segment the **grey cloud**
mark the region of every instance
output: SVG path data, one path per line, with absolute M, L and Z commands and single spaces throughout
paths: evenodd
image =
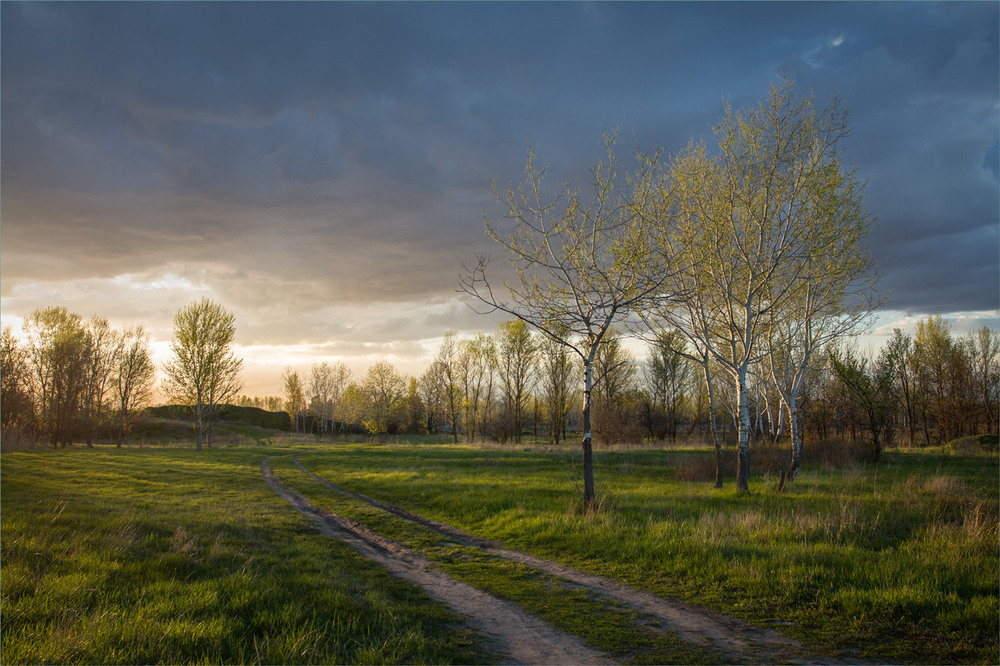
M 527 143 L 537 143 L 539 161 L 550 164 L 551 184 L 586 181 L 604 125 L 621 128 L 623 143 L 679 149 L 693 136 L 709 140 L 726 95 L 738 106 L 761 98 L 780 67 L 792 69 L 803 89 L 813 88 L 821 100 L 836 89 L 851 112 L 856 134 L 845 144 L 846 156 L 868 180 L 868 207 L 880 217 L 870 239 L 899 309 L 997 308 L 998 150 L 998 9 L 996 3 L 83 3 L 0 3 L 3 259 L 0 268 L 5 309 L 28 307 L 11 295 L 25 285 L 172 273 L 202 282 L 245 317 L 247 340 L 278 341 L 284 328 L 291 335 L 397 344 L 476 324 L 471 310 L 451 307 L 461 264 L 491 246 L 482 233 L 482 206 L 495 213 L 488 182 L 521 177 Z M 376 301 L 394 317 L 357 316 L 365 324 L 351 328 L 348 313 Z

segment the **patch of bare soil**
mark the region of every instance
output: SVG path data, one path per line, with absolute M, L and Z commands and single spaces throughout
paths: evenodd
M 796 641 L 775 631 L 754 626 L 742 620 L 635 589 L 618 581 L 599 576 L 521 552 L 507 549 L 448 525 L 419 516 L 394 505 L 342 488 L 305 468 L 296 457 L 295 462 L 298 468 L 330 489 L 434 530 L 463 545 L 479 548 L 492 555 L 522 563 L 567 581 L 636 611 L 654 620 L 646 626 L 656 630 L 674 632 L 681 640 L 720 651 L 739 663 L 755 662 L 776 663 L 848 663 L 821 655 L 812 654 Z
M 368 558 L 383 566 L 398 577 L 419 585 L 431 596 L 450 607 L 486 638 L 498 652 L 507 655 L 511 663 L 530 664 L 610 664 L 614 662 L 605 655 L 587 647 L 581 639 L 556 630 L 507 601 L 499 599 L 465 583 L 453 579 L 433 567 L 423 556 L 373 532 L 360 523 L 315 506 L 304 496 L 286 485 L 273 475 L 268 458 L 262 462 L 262 477 L 270 488 L 302 514 L 312 519 L 322 534 L 344 541 Z

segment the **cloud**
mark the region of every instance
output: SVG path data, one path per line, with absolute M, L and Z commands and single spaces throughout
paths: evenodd
M 501 215 L 490 199 L 489 182 L 521 176 L 527 144 L 535 143 L 555 185 L 567 179 L 585 185 L 603 127 L 621 127 L 623 139 L 677 151 L 692 137 L 710 140 L 726 95 L 737 106 L 759 100 L 780 68 L 793 71 L 802 90 L 814 89 L 820 101 L 836 89 L 857 127 L 844 152 L 868 181 L 867 205 L 880 218 L 869 237 L 897 309 L 909 311 L 989 310 L 998 307 L 998 7 L 990 3 L 0 3 L 0 111 L 3 145 L 0 286 L 5 321 L 57 301 L 77 311 L 144 321 L 167 336 L 172 311 L 200 293 L 211 294 L 240 317 L 241 343 L 257 353 L 266 345 L 415 357 L 445 330 L 496 326 L 491 319 L 478 319 L 456 298 L 457 275 L 476 252 L 492 250 L 482 231 L 482 208 Z

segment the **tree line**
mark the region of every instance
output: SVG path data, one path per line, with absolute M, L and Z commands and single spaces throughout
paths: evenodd
M 282 376 L 284 396 L 236 397 L 240 364 L 229 349 L 235 332 L 232 314 L 205 299 L 179 311 L 175 319 L 174 352 L 163 387 L 169 397 L 190 407 L 196 425 L 200 412 L 205 441 L 210 441 L 212 416 L 224 402 L 289 413 L 296 431 L 330 435 L 363 432 L 379 437 L 397 433 L 448 433 L 455 442 L 520 442 L 524 436 L 558 445 L 581 428 L 580 370 L 565 347 L 533 331 L 521 320 L 504 321 L 493 334 L 481 332 L 465 338 L 448 331 L 428 367 L 419 377 L 406 377 L 385 360 L 375 364 L 356 382 L 343 362 L 314 364 L 305 380 L 289 367 Z M 876 461 L 883 446 L 937 444 L 965 435 L 996 434 L 1000 417 L 1000 336 L 987 326 L 961 337 L 953 336 L 946 320 L 937 315 L 919 322 L 913 337 L 897 329 L 880 350 L 866 352 L 851 344 L 834 344 L 816 356 L 801 389 L 801 429 L 816 439 L 835 437 L 868 443 Z M 38 309 L 25 321 L 23 342 L 5 328 L 0 346 L 3 438 L 41 440 L 55 448 L 80 441 L 91 447 L 99 435 L 111 433 L 119 446 L 126 442 L 136 416 L 149 401 L 157 372 L 149 351 L 149 338 L 141 325 L 114 331 L 99 315 L 86 320 L 60 306 Z M 708 386 L 719 373 L 713 368 L 705 374 L 680 331 L 666 331 L 647 346 L 648 356 L 639 359 L 626 347 L 623 332 L 611 327 L 595 356 L 593 429 L 596 440 L 606 445 L 710 439 L 714 430 L 728 444 L 738 433 L 739 407 L 737 398 L 726 381 Z M 764 362 L 748 375 L 751 441 L 776 443 L 788 440 L 790 413 Z M 713 420 L 708 394 L 714 394 L 722 418 Z M 201 383 L 184 380 L 183 363 L 188 363 L 187 376 L 207 378 Z
M 7 326 L 0 337 L 0 425 L 6 446 L 21 442 L 43 441 L 55 449 L 82 440 L 90 448 L 101 433 L 113 432 L 119 448 L 126 441 L 139 410 L 145 406 L 151 396 L 156 374 L 149 347 L 149 337 L 141 325 L 116 330 L 111 328 L 107 320 L 98 316 L 85 320 L 64 307 L 48 307 L 35 310 L 24 322 L 24 340 L 20 341 Z
M 360 381 L 351 381 L 351 372 L 342 362 L 315 364 L 305 383 L 290 367 L 284 374 L 284 397 L 244 398 L 244 404 L 286 409 L 299 431 L 333 435 L 345 432 L 365 432 L 380 436 L 397 433 L 450 435 L 454 442 L 520 442 L 524 436 L 557 445 L 580 430 L 580 372 L 564 347 L 534 332 L 521 320 L 506 321 L 492 334 L 482 332 L 463 338 L 447 332 L 428 368 L 418 377 L 406 377 L 384 360 L 372 366 Z M 936 315 L 919 322 L 914 336 L 896 330 L 880 350 L 864 350 L 846 340 L 818 352 L 801 385 L 801 431 L 815 440 L 835 438 L 868 443 L 874 461 L 886 445 L 921 446 L 939 444 L 964 435 L 997 434 L 1000 415 L 1000 335 L 987 326 L 963 336 L 953 336 L 948 321 Z M 624 344 L 625 336 L 613 327 L 605 337 L 595 360 L 593 436 L 604 445 L 711 440 L 714 427 L 725 444 L 733 444 L 739 429 L 739 401 L 727 382 L 719 382 L 714 368 L 706 376 L 680 332 L 669 331 L 647 347 L 647 356 L 639 358 Z M 751 441 L 767 445 L 790 442 L 790 413 L 769 371 L 769 363 L 762 363 L 747 375 Z M 720 415 L 713 426 L 708 393 L 714 393 Z
M 151 355 L 149 336 L 140 325 L 114 331 L 105 318 L 96 315 L 88 320 L 62 306 L 36 309 L 23 323 L 24 338 L 19 340 L 8 326 L 3 330 L 0 348 L 0 426 L 6 448 L 42 441 L 56 449 L 81 441 L 91 448 L 100 435 L 112 434 L 120 448 L 126 441 L 141 410 L 147 406 L 154 390 L 157 370 Z M 223 405 L 235 398 L 242 385 L 239 378 L 242 362 L 233 351 L 235 316 L 207 298 L 180 309 L 175 315 L 171 360 L 162 367 L 165 376 L 160 388 L 170 400 L 189 407 L 196 427 L 198 451 L 210 439 L 213 419 Z

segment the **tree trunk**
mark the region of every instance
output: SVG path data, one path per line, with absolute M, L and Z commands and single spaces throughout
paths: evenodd
M 737 481 L 737 490 L 749 494 L 749 439 L 750 413 L 746 385 L 746 365 L 739 369 L 737 384 L 737 394 L 739 409 L 739 435 Z
M 117 448 L 121 448 L 123 444 L 125 439 L 126 418 L 127 410 L 123 407 L 120 417 L 119 424 L 119 435 L 118 439 Z
M 802 457 L 802 425 L 797 403 L 797 394 L 793 394 L 788 402 L 789 418 L 789 428 L 791 433 L 792 443 L 792 458 L 790 466 L 787 473 L 787 481 L 794 481 L 800 468 Z
M 716 455 L 716 473 L 715 488 L 722 488 L 724 476 L 722 448 L 717 424 L 714 391 L 707 358 L 703 364 L 709 399 L 709 411 L 710 429 L 712 434 Z
M 198 405 L 196 409 L 197 433 L 197 444 L 196 451 L 200 452 L 202 449 L 204 433 L 203 426 L 202 406 Z
M 595 497 L 593 473 L 591 418 L 591 394 L 593 378 L 592 373 L 592 363 L 588 362 L 585 367 L 585 388 L 583 400 L 583 424 L 584 436 L 582 444 L 583 456 L 584 491 L 583 504 L 585 512 L 589 512 L 593 510 L 595 503 Z
M 774 443 L 778 443 L 783 435 L 785 422 L 784 423 L 785 416 L 785 412 L 779 400 L 778 411 L 778 419 L 776 431 L 774 433 Z

